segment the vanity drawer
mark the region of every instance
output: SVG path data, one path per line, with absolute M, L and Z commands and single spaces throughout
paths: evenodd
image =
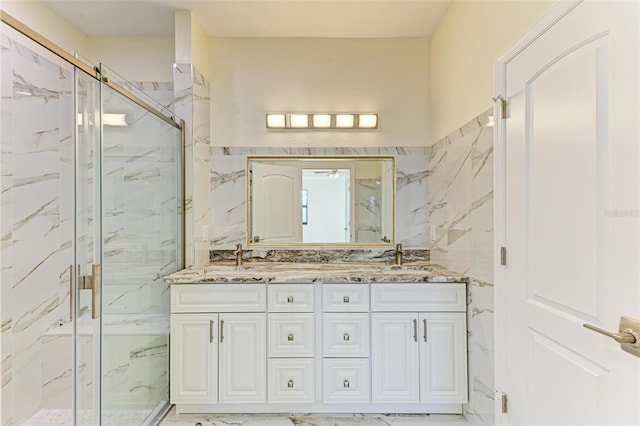
M 325 313 L 323 316 L 323 357 L 368 357 L 370 336 L 369 327 L 369 313 Z
M 323 310 L 329 312 L 368 312 L 369 308 L 369 284 L 323 284 Z
M 370 390 L 369 371 L 369 359 L 323 359 L 323 402 L 328 403 L 368 403 Z
M 309 313 L 281 314 L 269 314 L 268 357 L 314 357 L 314 332 L 315 326 L 313 313 Z
M 264 312 L 266 308 L 266 289 L 264 284 L 173 284 L 171 288 L 171 313 L 204 312 Z
M 267 286 L 268 298 L 268 308 L 269 312 L 314 312 L 314 288 L 313 284 L 270 284 Z
M 410 283 L 383 283 L 371 285 L 371 299 L 372 311 L 435 311 L 466 312 L 466 283 L 426 283 L 422 284 Z
M 305 402 L 307 403 L 314 402 L 314 359 L 309 358 L 305 359 L 268 359 L 268 398 L 269 402 Z

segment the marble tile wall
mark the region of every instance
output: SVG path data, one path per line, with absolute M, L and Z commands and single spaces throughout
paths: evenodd
M 1 209 L 0 232 L 2 240 L 0 262 L 2 364 L 2 416 L 0 420 L 3 425 L 21 424 L 35 413 L 43 400 L 47 372 L 42 368 L 46 355 L 42 352 L 43 335 L 49 330 L 69 320 L 68 276 L 73 257 L 72 248 L 72 194 L 63 187 L 73 180 L 73 146 L 72 131 L 74 120 L 72 104 L 73 77 L 70 68 L 46 55 L 39 55 L 5 35 L 3 30 L 0 43 L 2 68 L 1 105 L 2 112 L 1 139 Z M 71 368 L 70 357 L 61 366 L 66 373 Z M 70 407 L 71 399 L 64 402 Z
M 185 120 L 185 206 L 185 217 L 187 228 L 185 237 L 186 255 L 186 267 L 202 265 L 208 263 L 209 251 L 208 235 L 211 215 L 209 198 L 210 162 L 210 84 L 203 74 L 190 64 L 177 64 L 174 68 L 175 102 L 175 113 Z
M 168 318 L 169 310 L 169 287 L 161 278 L 178 269 L 178 212 L 180 136 L 179 130 L 109 89 L 103 88 L 103 108 L 105 112 L 126 113 L 129 127 L 103 127 L 102 186 L 103 276 L 102 311 L 104 335 L 101 342 L 102 370 L 103 410 L 152 408 L 168 396 L 168 329 L 162 328 L 148 334 L 150 320 L 158 316 Z M 140 88 L 163 105 L 171 105 L 173 97 L 173 83 L 135 83 L 135 88 Z M 128 325 L 129 330 L 120 335 L 106 334 L 106 328 L 115 318 Z M 92 355 L 98 350 L 88 342 L 91 338 L 89 332 L 79 339 L 89 366 Z M 83 397 L 84 408 L 90 408 L 91 393 Z
M 381 206 L 379 202 L 382 194 L 381 187 L 377 184 L 375 179 L 356 179 L 354 192 L 355 196 L 355 205 L 356 241 L 364 243 L 379 243 L 382 239 L 381 210 Z
M 130 125 L 124 128 L 105 126 L 103 132 L 103 235 L 103 315 L 114 314 L 169 313 L 168 288 L 160 277 L 178 269 L 177 247 L 178 241 L 176 217 L 178 212 L 179 131 L 142 108 L 135 105 L 110 89 L 103 91 L 104 112 L 125 112 Z M 157 89 L 150 93 L 170 104 L 174 89 L 170 83 L 157 84 L 146 87 Z
M 78 128 L 78 208 L 74 211 L 74 82 L 72 69 L 53 55 L 27 43 L 18 42 L 3 29 L 1 44 L 1 115 L 0 232 L 2 239 L 0 266 L 2 365 L 2 425 L 22 424 L 43 407 L 67 409 L 72 407 L 73 352 L 70 332 L 62 338 L 58 331 L 69 325 L 69 265 L 73 263 L 74 214 L 77 222 L 77 261 L 86 267 L 95 262 L 96 204 L 100 197 L 96 187 L 95 149 L 97 132 L 91 118 L 99 109 L 98 82 L 89 78 L 78 82 L 78 113 L 85 113 L 83 125 Z M 179 131 L 110 91 L 105 89 L 104 112 L 125 112 L 130 125 L 125 128 L 105 127 L 103 143 L 103 232 L 103 317 L 123 314 L 133 337 L 122 341 L 110 337 L 102 342 L 106 354 L 119 362 L 104 370 L 105 380 L 105 406 L 154 406 L 168 395 L 168 328 L 140 337 L 140 328 L 148 325 L 141 313 L 169 315 L 168 285 L 161 278 L 177 269 L 177 165 L 179 149 Z M 81 361 L 77 376 L 92 384 L 94 371 L 91 360 L 97 352 L 96 339 L 86 332 L 78 347 L 87 362 Z M 174 103 L 173 83 L 134 83 L 134 87 L 150 93 L 162 106 Z M 90 301 L 88 294 L 80 294 L 80 312 L 86 318 Z M 92 399 L 89 394 L 79 399 L 79 406 L 91 409 Z M 123 359 L 128 359 L 129 369 L 123 368 Z
M 245 205 L 245 168 L 247 155 L 322 155 L 329 156 L 352 155 L 391 155 L 396 157 L 396 240 L 407 248 L 424 249 L 428 247 L 427 231 L 429 218 L 428 197 L 429 192 L 427 167 L 430 156 L 430 147 L 352 148 L 275 148 L 245 147 L 241 148 L 211 147 L 210 177 L 211 189 L 211 207 L 210 246 L 211 250 L 232 248 L 239 243 L 244 244 L 246 240 L 245 233 L 246 220 Z
M 468 292 L 468 334 L 470 401 L 465 407 L 465 414 L 472 424 L 494 425 L 494 417 L 493 284 L 493 134 L 492 119 L 492 108 L 433 145 L 429 163 L 430 177 L 429 181 L 430 193 L 429 208 L 431 225 L 436 227 L 437 239 L 431 243 L 431 260 L 449 269 L 464 273 L 470 277 Z

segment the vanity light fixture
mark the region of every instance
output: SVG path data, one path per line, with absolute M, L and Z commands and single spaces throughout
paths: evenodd
M 285 114 L 267 114 L 266 116 L 267 124 L 266 122 L 267 128 L 285 128 L 286 126 L 286 118 Z
M 355 123 L 355 119 L 353 114 L 337 114 L 336 117 L 336 128 L 353 128 Z
M 126 114 L 120 113 L 106 113 L 102 115 L 102 121 L 103 125 L 107 126 L 122 127 L 128 126 L 128 122 L 126 120 Z
M 358 117 L 358 127 L 361 128 L 366 128 L 370 129 L 377 128 L 377 118 L 378 118 L 377 114 L 359 114 Z
M 290 127 L 293 128 L 309 128 L 309 116 L 306 114 L 290 114 L 289 119 L 290 117 Z
M 307 129 L 312 130 L 316 129 L 335 130 L 370 130 L 378 128 L 378 114 L 340 113 L 331 114 L 325 113 L 266 113 L 266 128 L 277 130 L 302 130 Z
M 122 113 L 106 113 L 102 115 L 102 124 L 105 126 L 121 127 L 125 127 L 129 125 L 126 119 L 126 114 Z M 84 114 L 78 112 L 77 117 L 77 125 L 82 127 L 84 120 Z M 88 123 L 90 126 L 94 126 L 91 118 Z
M 312 124 L 313 124 L 313 128 L 329 128 L 331 127 L 332 119 L 330 114 L 314 114 L 312 115 L 313 119 Z

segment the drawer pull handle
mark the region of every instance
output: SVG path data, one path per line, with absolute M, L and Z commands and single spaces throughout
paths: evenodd
M 350 301 L 350 300 L 349 296 L 344 296 L 343 299 L 343 303 L 349 303 Z
M 293 341 L 294 339 L 294 335 L 292 334 L 288 334 L 287 339 L 289 341 Z
M 210 336 L 210 343 L 214 342 L 213 341 L 213 331 L 214 321 L 212 320 L 210 320 L 209 328 Z
M 416 343 L 418 341 L 417 336 L 418 331 L 417 330 L 417 320 L 415 319 L 413 319 L 413 327 L 414 329 L 413 338 Z
M 294 301 L 294 297 L 292 296 L 288 296 L 287 299 L 287 303 L 293 303 Z
M 224 340 L 224 335 L 223 331 L 224 321 L 222 320 L 220 320 L 220 342 L 222 343 Z
M 293 388 L 294 386 L 294 381 L 291 379 L 289 379 L 287 385 L 288 388 Z
M 345 388 L 349 388 L 350 387 L 350 383 L 349 380 L 345 379 L 343 383 L 343 387 Z
M 350 335 L 348 333 L 344 333 L 343 336 L 343 341 L 349 341 L 350 339 Z

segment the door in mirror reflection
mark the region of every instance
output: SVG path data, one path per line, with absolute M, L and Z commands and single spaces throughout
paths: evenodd
M 252 216 L 254 229 L 253 242 L 272 243 L 290 243 L 302 241 L 302 183 L 301 168 L 294 164 L 281 165 L 256 163 L 252 170 L 253 200 L 253 210 L 256 214 Z
M 303 243 L 348 243 L 351 239 L 350 223 L 352 222 L 351 215 L 353 201 L 351 195 L 351 168 L 329 169 L 315 169 L 303 168 L 302 172 L 303 204 L 303 213 L 304 219 L 302 223 L 303 233 Z

